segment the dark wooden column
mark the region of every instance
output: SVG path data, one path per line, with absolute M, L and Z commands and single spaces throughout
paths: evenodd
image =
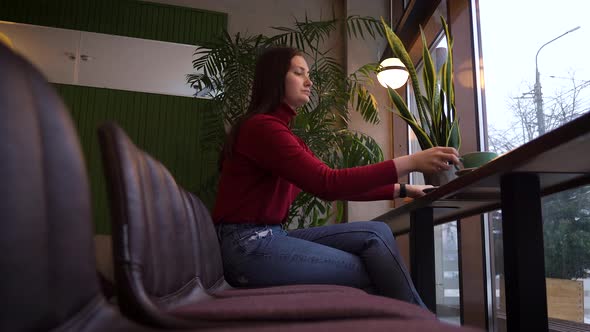
M 478 45 L 476 41 L 477 35 L 473 28 L 472 1 L 468 0 L 453 0 L 447 1 L 447 18 L 454 41 L 454 56 L 456 107 L 458 111 L 462 141 L 460 153 L 465 153 L 482 150 L 486 148 L 482 140 L 483 120 L 483 111 L 479 102 L 478 95 L 480 87 L 478 80 L 479 63 L 475 58 L 474 48 Z M 483 328 L 487 328 L 487 307 L 486 282 L 484 227 L 482 216 L 474 216 L 458 221 L 458 228 L 461 307 L 461 324 Z

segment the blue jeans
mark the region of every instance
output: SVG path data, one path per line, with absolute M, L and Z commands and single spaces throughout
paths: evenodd
M 256 287 L 301 284 L 332 284 L 349 286 L 364 289 L 373 293 L 413 303 L 425 307 L 413 284 L 399 253 L 392 233 L 388 226 L 381 222 L 366 221 L 332 225 L 320 227 L 296 230 L 288 232 L 282 229 L 280 225 L 218 224 L 217 229 L 222 252 L 225 277 L 230 284 L 236 287 Z

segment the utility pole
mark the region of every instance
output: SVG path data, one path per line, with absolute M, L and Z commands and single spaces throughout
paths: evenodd
M 535 59 L 536 77 L 534 88 L 534 97 L 536 112 L 538 132 L 541 136 L 545 133 L 545 123 L 543 107 L 543 102 L 541 86 L 540 79 L 540 74 L 538 68 L 538 57 L 539 53 L 543 47 L 573 31 L 577 30 L 581 27 L 579 25 L 544 44 L 537 51 Z
M 543 103 L 541 86 L 540 79 L 540 74 L 537 68 L 536 73 L 536 79 L 534 87 L 534 99 L 536 112 L 537 122 L 537 127 L 539 136 L 545 133 L 545 125 L 544 116 Z

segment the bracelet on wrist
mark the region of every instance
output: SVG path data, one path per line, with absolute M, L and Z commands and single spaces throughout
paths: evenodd
M 399 196 L 399 198 L 403 198 L 407 197 L 407 193 L 406 184 L 402 183 L 400 183 Z

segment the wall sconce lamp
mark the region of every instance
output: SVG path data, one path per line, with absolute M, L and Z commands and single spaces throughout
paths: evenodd
M 393 89 L 397 89 L 404 85 L 407 81 L 409 76 L 407 69 L 403 63 L 397 58 L 387 58 L 380 63 L 377 74 L 377 78 L 380 83 L 383 87 L 389 87 Z

